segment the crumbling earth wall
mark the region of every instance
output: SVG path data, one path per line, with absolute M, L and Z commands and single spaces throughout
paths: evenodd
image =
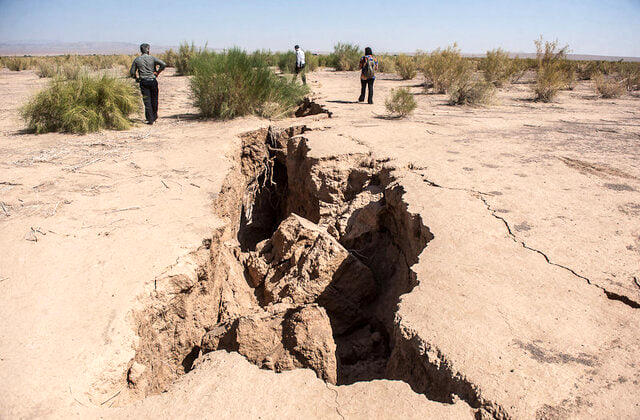
M 302 126 L 279 131 L 271 127 L 243 135 L 241 153 L 215 204 L 215 212 L 224 222 L 214 233 L 211 240 L 191 256 L 192 275 L 169 275 L 156 281 L 151 295 L 135 315 L 140 342 L 127 378 L 132 394 L 141 396 L 165 390 L 177 377 L 189 371 L 198 355 L 215 350 L 237 351 L 258 366 L 278 371 L 310 367 L 322 380 L 338 384 L 388 377 L 389 358 L 393 349 L 394 315 L 399 297 L 417 284 L 410 267 L 433 236 L 418 215 L 410 214 L 402 200 L 403 187 L 395 181 L 390 168 L 368 154 L 347 154 L 324 158 L 311 157 Z

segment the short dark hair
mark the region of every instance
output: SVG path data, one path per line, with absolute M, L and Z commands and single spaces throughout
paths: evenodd
M 365 55 L 373 55 L 373 53 L 371 47 L 366 47 L 365 50 Z
M 295 45 L 294 48 L 295 49 L 299 49 L 300 48 L 299 45 Z
M 150 49 L 150 45 L 148 43 L 144 43 L 140 45 L 140 49 L 141 53 L 149 53 Z

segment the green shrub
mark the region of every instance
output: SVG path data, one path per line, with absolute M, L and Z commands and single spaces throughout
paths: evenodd
M 339 71 L 351 71 L 359 69 L 359 61 L 363 54 L 363 52 L 358 45 L 346 43 L 339 43 L 334 46 L 334 51 L 332 54 L 332 66 Z
M 99 77 L 85 77 L 75 80 L 54 79 L 49 86 L 34 96 L 21 110 L 21 115 L 26 122 L 29 129 L 37 133 L 54 132 L 85 133 L 99 130 L 103 128 L 122 130 L 131 127 L 131 122 L 128 117 L 140 108 L 140 101 L 139 96 L 132 82 L 108 76 Z
M 415 59 L 404 54 L 398 55 L 396 60 L 398 73 L 403 80 L 408 80 L 412 79 L 416 76 L 417 72 L 417 65 Z
M 490 103 L 495 94 L 495 86 L 493 83 L 486 81 L 475 81 L 470 79 L 457 81 L 450 89 L 449 96 L 449 104 L 454 105 L 482 105 Z
M 327 55 L 321 54 L 317 56 L 318 60 L 318 66 L 321 67 L 332 67 L 333 65 L 332 58 L 333 60 L 333 55 L 331 54 Z
M 185 42 L 180 44 L 177 55 L 175 63 L 176 73 L 179 75 L 192 75 L 191 61 L 198 53 L 194 44 L 193 43 L 190 45 Z
M 195 100 L 195 104 L 200 110 L 204 116 L 217 119 L 229 119 L 250 114 L 273 118 L 290 114 L 308 91 L 306 87 L 278 76 L 271 70 L 265 60 L 250 56 L 245 52 L 239 49 L 232 49 L 222 53 L 202 52 L 192 59 L 193 78 L 189 81 Z
M 421 59 L 421 67 L 428 84 L 432 85 L 435 93 L 446 93 L 452 85 L 462 80 L 466 80 L 473 70 L 471 61 L 464 60 L 456 43 L 443 50 L 438 49 Z
M 277 64 L 279 69 L 282 73 L 290 74 L 294 72 L 295 68 L 296 58 L 296 54 L 291 51 L 279 54 L 278 60 Z
M 319 56 L 315 55 L 311 52 L 305 51 L 305 57 L 306 67 L 305 67 L 307 72 L 312 72 L 316 70 L 319 66 Z
M 514 61 L 510 59 L 507 53 L 499 48 L 487 52 L 486 57 L 479 62 L 478 69 L 482 71 L 485 81 L 493 84 L 498 87 L 501 87 L 510 80 L 511 76 L 519 70 L 514 64 Z
M 594 75 L 595 87 L 597 94 L 604 98 L 617 98 L 623 95 L 626 89 L 624 82 L 617 79 L 613 77 L 607 77 L 601 74 L 596 74 L 598 75 Z
M 541 38 L 535 41 L 537 52 L 537 69 L 536 80 L 533 89 L 535 96 L 535 100 L 546 102 L 550 102 L 557 94 L 562 89 L 567 85 L 566 62 L 566 55 L 568 50 L 568 46 L 558 49 L 558 41 L 546 42 Z
M 390 94 L 385 101 L 385 107 L 390 114 L 401 118 L 411 114 L 417 106 L 417 104 L 413 96 L 407 88 L 400 88 L 396 89 L 392 89 Z

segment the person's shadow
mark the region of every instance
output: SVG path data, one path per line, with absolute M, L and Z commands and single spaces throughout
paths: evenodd
M 355 104 L 359 103 L 358 101 L 354 101 L 338 100 L 329 100 L 325 102 L 331 103 L 344 104 Z

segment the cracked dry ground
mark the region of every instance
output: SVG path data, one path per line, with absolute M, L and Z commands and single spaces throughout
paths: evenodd
M 123 417 L 378 418 L 638 418 L 640 385 L 638 301 L 639 194 L 637 100 L 629 97 L 611 102 L 588 100 L 588 86 L 582 85 L 552 105 L 526 103 L 527 86 L 516 85 L 500 93 L 500 104 L 487 109 L 449 108 L 439 95 L 418 95 L 419 111 L 407 121 L 376 119 L 383 107 L 350 103 L 351 73 L 318 72 L 309 76 L 318 102 L 327 106 L 334 116 L 314 115 L 278 123 L 277 127 L 253 118 L 224 124 L 166 118 L 136 140 L 80 137 L 66 145 L 72 156 L 102 144 L 113 164 L 104 160 L 72 171 L 80 163 L 59 158 L 60 172 L 43 146 L 31 160 L 11 134 L 4 134 L 19 171 L 2 173 L 15 185 L 4 188 L 9 204 L 4 233 L 31 223 L 39 240 L 18 245 L 42 247 L 32 257 L 45 267 L 36 272 L 63 298 L 41 310 L 52 321 L 25 334 L 16 330 L 30 327 L 7 298 L 13 297 L 26 309 L 40 309 L 14 279 L 31 264 L 16 256 L 34 252 L 30 247 L 12 251 L 17 265 L 2 257 L 3 316 L 16 325 L 2 335 L 2 407 L 12 415 Z M 102 242 L 93 242 L 82 230 L 59 240 L 53 222 L 70 230 L 89 203 L 68 188 L 80 179 L 79 171 L 110 176 L 113 195 L 91 194 L 110 206 L 95 220 L 82 220 Z M 41 201 L 67 190 L 68 199 L 49 217 L 19 211 L 33 179 L 42 165 L 63 188 L 36 189 Z M 56 315 L 56 306 L 79 307 L 65 284 L 83 273 L 90 279 L 74 286 L 82 290 L 95 279 L 103 284 L 91 294 L 74 290 L 77 299 L 96 297 L 83 308 L 91 322 L 79 324 Z M 75 272 L 54 261 L 52 246 L 108 262 L 96 265 L 70 259 Z M 135 202 L 121 200 L 130 191 L 148 197 L 141 220 L 132 215 Z M 405 82 L 382 75 L 376 84 L 379 97 Z M 166 149 L 175 142 L 190 158 L 175 162 Z M 177 92 L 184 87 L 184 78 L 165 78 Z M 74 337 L 64 346 L 58 338 L 40 330 Z M 125 180 L 142 173 L 142 181 L 130 186 Z M 121 249 L 110 259 L 100 255 L 107 249 Z M 101 295 L 131 295 L 110 302 Z M 209 192 L 213 207 L 193 206 L 206 201 Z M 186 105 L 179 105 L 175 115 L 188 114 Z M 46 263 L 64 275 L 52 277 Z M 156 264 L 143 266 L 156 253 Z M 114 258 L 124 267 L 108 266 Z M 139 240 L 145 233 L 157 241 Z M 57 318 L 70 325 L 61 330 Z M 72 248 L 75 242 L 91 249 Z

